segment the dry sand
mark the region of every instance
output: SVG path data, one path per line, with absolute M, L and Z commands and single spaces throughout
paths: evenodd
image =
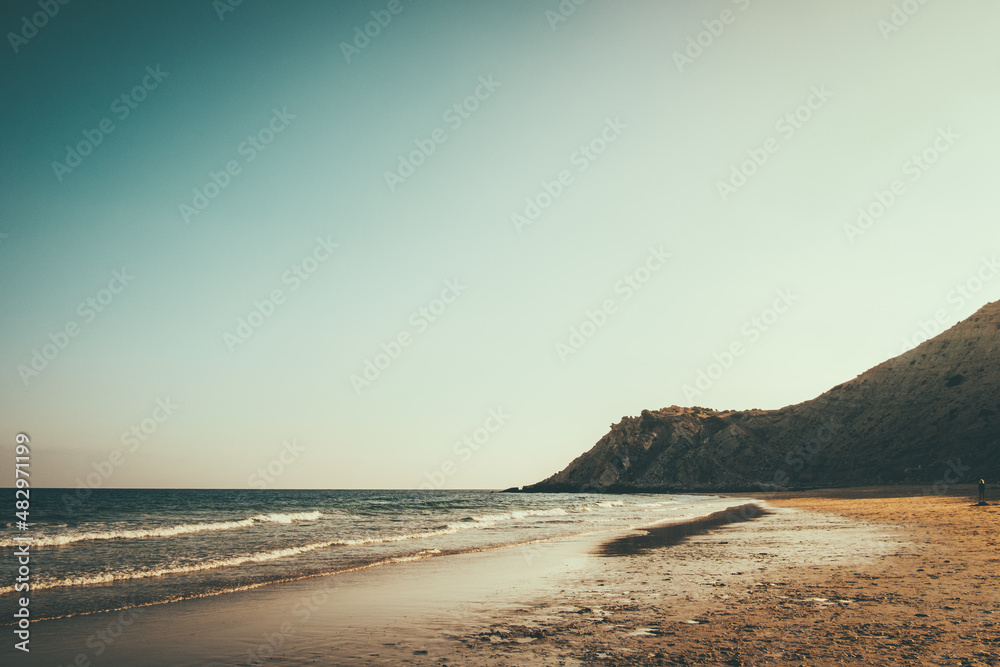
M 973 507 L 970 487 L 952 488 L 952 496 L 922 495 L 920 489 L 871 489 L 758 496 L 773 513 L 749 521 L 700 527 L 708 532 L 637 531 L 629 536 L 592 535 L 490 552 L 439 557 L 349 574 L 269 586 L 246 592 L 143 608 L 133 622 L 97 655 L 91 638 L 114 623 L 116 614 L 100 614 L 41 622 L 33 626 L 31 657 L 12 664 L 70 665 L 83 654 L 87 665 L 238 665 L 257 655 L 263 665 L 843 665 L 1000 665 L 1000 596 L 993 581 L 1000 559 L 997 549 L 1000 506 Z

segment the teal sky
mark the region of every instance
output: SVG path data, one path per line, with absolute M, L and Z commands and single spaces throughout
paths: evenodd
M 292 488 L 499 488 L 539 481 L 591 447 L 620 417 L 674 404 L 727 408 L 776 408 L 808 399 L 894 355 L 925 328 L 948 327 L 1000 296 L 996 234 L 1000 49 L 995 38 L 1000 6 L 985 0 L 926 3 L 909 17 L 884 1 L 586 2 L 558 22 L 559 1 L 244 2 L 221 16 L 211 1 L 64 4 L 34 32 L 38 2 L 8 2 L 0 12 L 4 143 L 0 174 L 0 426 L 11 450 L 17 431 L 31 435 L 33 484 L 134 487 L 249 487 L 270 464 L 270 486 Z M 883 215 L 856 227 L 859 207 Z M 414 150 L 417 167 L 398 171 Z

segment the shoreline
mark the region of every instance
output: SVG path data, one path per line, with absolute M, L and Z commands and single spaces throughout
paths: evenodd
M 10 664 L 107 665 L 386 665 L 743 665 L 924 664 L 987 665 L 1000 660 L 993 617 L 1000 623 L 1000 599 L 989 584 L 999 567 L 1000 506 L 974 507 L 969 486 L 950 489 L 960 495 L 904 496 L 896 486 L 871 488 L 724 496 L 762 501 L 767 512 L 749 521 L 726 521 L 678 534 L 677 525 L 665 524 L 628 532 L 608 531 L 491 551 L 450 555 L 358 572 L 276 584 L 254 590 L 135 609 L 64 618 L 32 624 L 32 654 L 17 656 Z

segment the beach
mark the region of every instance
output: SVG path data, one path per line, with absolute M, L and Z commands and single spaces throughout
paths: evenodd
M 997 569 L 998 506 L 973 507 L 971 487 L 950 487 L 947 494 L 923 495 L 920 489 L 877 488 L 759 495 L 753 501 L 771 513 L 714 526 L 661 544 L 649 543 L 645 530 L 611 534 L 601 531 L 507 548 L 427 558 L 172 603 L 44 621 L 32 626 L 31 656 L 17 656 L 18 664 L 95 665 L 647 665 L 797 665 L 872 664 L 989 665 L 1000 660 L 995 621 L 1000 599 L 990 581 Z M 748 503 L 748 495 L 733 495 L 732 506 Z
M 921 489 L 872 488 L 761 495 L 776 513 L 747 523 L 727 525 L 662 551 L 629 557 L 608 567 L 600 581 L 573 591 L 548 606 L 541 600 L 519 616 L 512 615 L 489 628 L 490 649 L 476 648 L 471 636 L 465 642 L 477 656 L 462 664 L 751 665 L 838 665 L 842 664 L 917 665 L 994 665 L 1000 662 L 997 627 L 1000 599 L 991 581 L 997 572 L 998 506 L 973 507 L 973 486 L 950 487 L 950 495 L 923 494 Z

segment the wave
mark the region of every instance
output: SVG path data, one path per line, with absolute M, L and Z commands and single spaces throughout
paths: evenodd
M 468 522 L 451 523 L 426 531 L 396 535 L 378 535 L 370 537 L 351 539 L 344 539 L 333 541 L 331 545 L 352 546 L 358 546 L 406 541 L 414 539 L 423 539 L 453 534 L 463 530 L 478 529 L 492 526 L 497 523 L 497 519 L 486 519 L 482 520 L 474 518 Z
M 284 514 L 260 514 L 245 519 L 232 521 L 185 524 L 153 529 L 127 530 L 118 530 L 37 537 L 28 544 L 32 547 L 61 546 L 83 541 L 143 539 L 152 538 L 162 538 L 208 531 L 218 531 L 245 528 L 264 523 L 289 524 L 300 521 L 315 521 L 323 515 L 317 511 Z M 0 547 L 21 545 L 22 542 L 11 539 L 0 539 Z
M 86 541 L 144 539 L 165 538 L 201 532 L 231 530 L 251 527 L 263 523 L 289 524 L 301 521 L 315 521 L 324 515 L 318 511 L 282 514 L 278 513 L 260 514 L 243 519 L 230 521 L 184 524 L 159 528 L 130 530 L 122 529 L 98 532 L 78 533 L 37 537 L 29 544 L 33 547 L 46 547 L 61 546 Z M 345 546 L 401 541 L 449 534 L 461 529 L 491 527 L 500 522 L 535 517 L 557 517 L 566 516 L 573 512 L 589 512 L 599 509 L 625 506 L 623 501 L 615 500 L 577 506 L 571 510 L 560 507 L 542 510 L 519 510 L 503 513 L 464 517 L 459 524 L 449 524 L 440 530 L 408 535 L 339 541 Z M 8 538 L 0 540 L 0 547 L 19 546 L 22 542 Z M 358 516 L 347 515 L 351 519 L 362 519 Z
M 587 512 L 591 511 L 595 508 L 623 507 L 626 504 L 622 501 L 601 501 L 591 505 L 587 504 L 578 507 L 577 511 Z
M 106 584 L 123 581 L 152 578 L 175 574 L 187 574 L 220 568 L 237 566 L 252 562 L 258 563 L 270 561 L 333 546 L 337 542 L 323 542 L 312 544 L 201 562 L 194 564 L 135 571 L 125 570 L 106 572 L 90 576 L 69 577 L 61 579 L 39 580 L 31 585 L 33 591 L 62 587 Z M 0 588 L 0 595 L 14 591 L 14 586 Z
M 556 517 L 567 516 L 574 512 L 591 512 L 597 509 L 601 509 L 626 506 L 625 501 L 615 500 L 613 501 L 602 501 L 590 504 L 579 505 L 569 510 L 565 508 L 559 507 L 543 510 L 519 510 L 506 513 L 467 517 L 462 521 L 471 521 L 492 523 L 514 519 L 521 519 L 529 517 Z
M 563 508 L 554 508 L 546 510 L 520 510 L 504 513 L 468 517 L 462 521 L 473 521 L 483 523 L 495 523 L 515 519 L 521 519 L 534 516 L 544 517 L 545 516 L 565 516 L 569 513 Z
M 408 541 L 452 534 L 464 529 L 482 527 L 482 525 L 456 524 L 449 524 L 441 528 L 424 532 L 353 539 L 341 539 L 242 555 L 226 558 L 211 560 L 193 564 L 134 571 L 130 570 L 113 571 L 87 576 L 77 576 L 60 579 L 40 580 L 32 584 L 32 590 L 40 590 L 63 587 L 100 585 L 123 581 L 152 578 L 177 574 L 188 574 L 221 568 L 236 567 L 250 563 L 261 563 L 294 556 L 313 551 L 338 546 L 358 546 Z M 14 591 L 14 586 L 0 587 L 0 595 Z M 439 550 L 432 549 L 420 551 L 421 556 L 431 555 Z

